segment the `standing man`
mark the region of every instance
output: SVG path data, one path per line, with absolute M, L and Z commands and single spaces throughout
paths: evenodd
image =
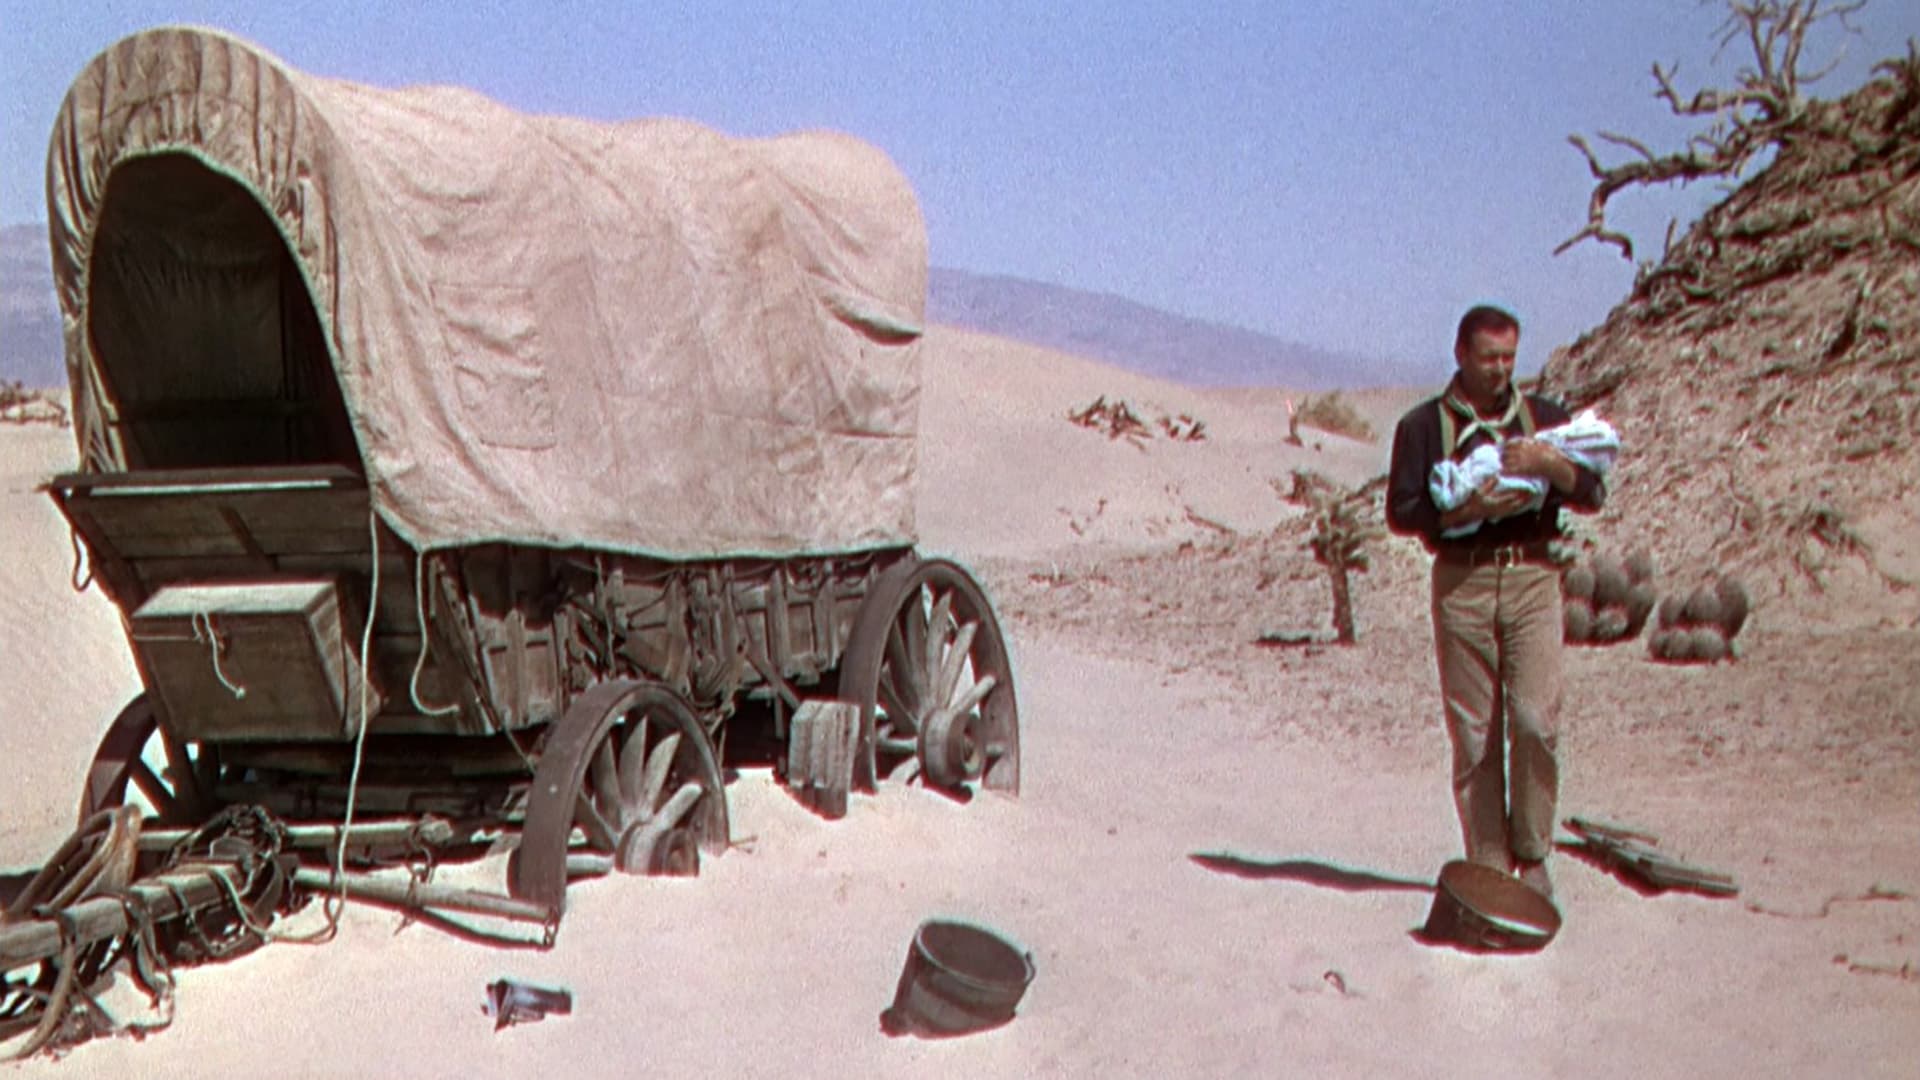
M 1420 537 L 1433 554 L 1431 603 L 1444 715 L 1453 750 L 1453 786 L 1468 859 L 1518 875 L 1539 893 L 1553 895 L 1546 864 L 1553 840 L 1558 784 L 1557 742 L 1562 693 L 1562 610 L 1558 568 L 1549 557 L 1548 542 L 1559 536 L 1559 509 L 1599 510 L 1606 492 L 1599 477 L 1532 434 L 1568 420 L 1566 410 L 1545 398 L 1520 394 L 1512 380 L 1520 328 L 1517 318 L 1500 308 L 1478 305 L 1463 315 L 1456 332 L 1457 370 L 1444 393 L 1413 408 L 1397 423 L 1385 513 L 1392 531 Z M 1530 511 L 1531 494 L 1485 481 L 1462 505 L 1442 513 L 1429 489 L 1436 463 L 1460 460 L 1489 442 L 1499 447 L 1503 475 L 1539 477 L 1549 486 L 1543 504 Z

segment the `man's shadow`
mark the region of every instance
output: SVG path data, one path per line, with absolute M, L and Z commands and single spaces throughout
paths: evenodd
M 1262 860 L 1226 852 L 1195 852 L 1188 856 L 1191 861 L 1208 870 L 1241 878 L 1259 880 L 1289 880 L 1347 892 L 1376 891 L 1434 891 L 1437 886 L 1433 881 L 1393 876 L 1369 870 L 1346 867 L 1330 862 L 1308 859 Z
M 1401 877 L 1310 859 L 1260 860 L 1223 852 L 1195 852 L 1188 855 L 1191 861 L 1214 872 L 1255 880 L 1290 880 L 1345 892 L 1390 891 L 1437 892 L 1438 882 Z M 1432 947 L 1443 947 L 1474 954 L 1493 954 L 1537 951 L 1545 945 L 1546 939 L 1505 944 L 1492 944 L 1445 934 L 1438 936 L 1428 931 L 1429 924 L 1409 929 L 1408 936 L 1418 943 Z

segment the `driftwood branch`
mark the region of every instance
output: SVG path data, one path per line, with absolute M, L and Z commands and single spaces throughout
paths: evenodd
M 1584 136 L 1571 135 L 1568 140 L 1584 155 L 1595 181 L 1585 226 L 1554 249 L 1557 255 L 1588 239 L 1617 247 L 1629 263 L 1635 258 L 1631 238 L 1609 227 L 1605 213 L 1610 199 L 1623 188 L 1736 176 L 1757 153 L 1783 141 L 1805 122 L 1806 110 L 1800 88 L 1832 70 L 1832 65 L 1810 74 L 1801 69 L 1806 34 L 1815 24 L 1831 19 L 1853 33 L 1848 17 L 1860 10 L 1868 0 L 1729 0 L 1729 16 L 1720 33 L 1721 47 L 1743 40 L 1751 51 L 1755 65 L 1738 72 L 1736 86 L 1727 89 L 1703 88 L 1686 97 L 1675 85 L 1677 66 L 1651 65 L 1656 98 L 1665 102 L 1675 116 L 1716 118 L 1709 131 L 1689 137 L 1684 150 L 1658 155 L 1641 141 L 1612 132 L 1599 132 L 1599 138 L 1636 156 L 1614 166 L 1604 163 Z

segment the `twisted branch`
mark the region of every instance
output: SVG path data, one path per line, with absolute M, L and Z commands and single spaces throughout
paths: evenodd
M 1737 175 L 1757 152 L 1780 142 L 1804 122 L 1806 109 L 1799 88 L 1829 73 L 1833 65 L 1808 75 L 1800 68 L 1807 30 L 1820 21 L 1834 19 L 1850 32 L 1857 32 L 1847 19 L 1866 5 L 1867 0 L 1828 3 L 1818 0 L 1729 0 L 1729 16 L 1721 31 L 1721 46 L 1743 38 L 1752 51 L 1756 66 L 1740 71 L 1736 89 L 1702 89 L 1685 99 L 1673 82 L 1678 67 L 1651 66 L 1657 93 L 1675 116 L 1711 116 L 1718 119 L 1708 131 L 1688 138 L 1685 150 L 1658 156 L 1639 140 L 1609 132 L 1599 132 L 1600 139 L 1634 153 L 1638 159 L 1611 166 L 1604 164 L 1584 136 L 1572 135 L 1568 139 L 1584 156 L 1596 183 L 1589 198 L 1587 224 L 1553 250 L 1557 256 L 1587 238 L 1617 247 L 1628 262 L 1634 259 L 1632 239 L 1609 227 L 1605 215 L 1609 200 L 1623 188 Z

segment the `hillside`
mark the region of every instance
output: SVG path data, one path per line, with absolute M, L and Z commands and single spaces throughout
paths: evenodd
M 1542 383 L 1577 406 L 1594 406 L 1620 426 L 1627 449 L 1595 532 L 1622 542 L 1647 544 L 1675 572 L 1698 575 L 1718 566 L 1746 574 L 1764 595 L 1789 601 L 1806 614 L 1864 621 L 1911 618 L 1920 560 L 1913 538 L 1920 525 L 1920 276 L 1920 56 L 1911 56 L 1846 98 L 1809 104 L 1805 120 L 1767 168 L 1702 217 L 1595 330 L 1553 356 Z
M 1181 316 L 1120 297 L 1026 280 L 936 267 L 929 274 L 928 321 L 982 332 L 1075 355 L 1096 359 L 1153 377 L 1201 387 L 1280 386 L 1311 390 L 1391 385 L 1405 380 L 1388 360 L 1323 350 L 1243 328 Z
M 32 388 L 51 387 L 65 383 L 64 348 L 49 262 L 45 227 L 37 225 L 0 227 L 0 380 L 17 380 Z

